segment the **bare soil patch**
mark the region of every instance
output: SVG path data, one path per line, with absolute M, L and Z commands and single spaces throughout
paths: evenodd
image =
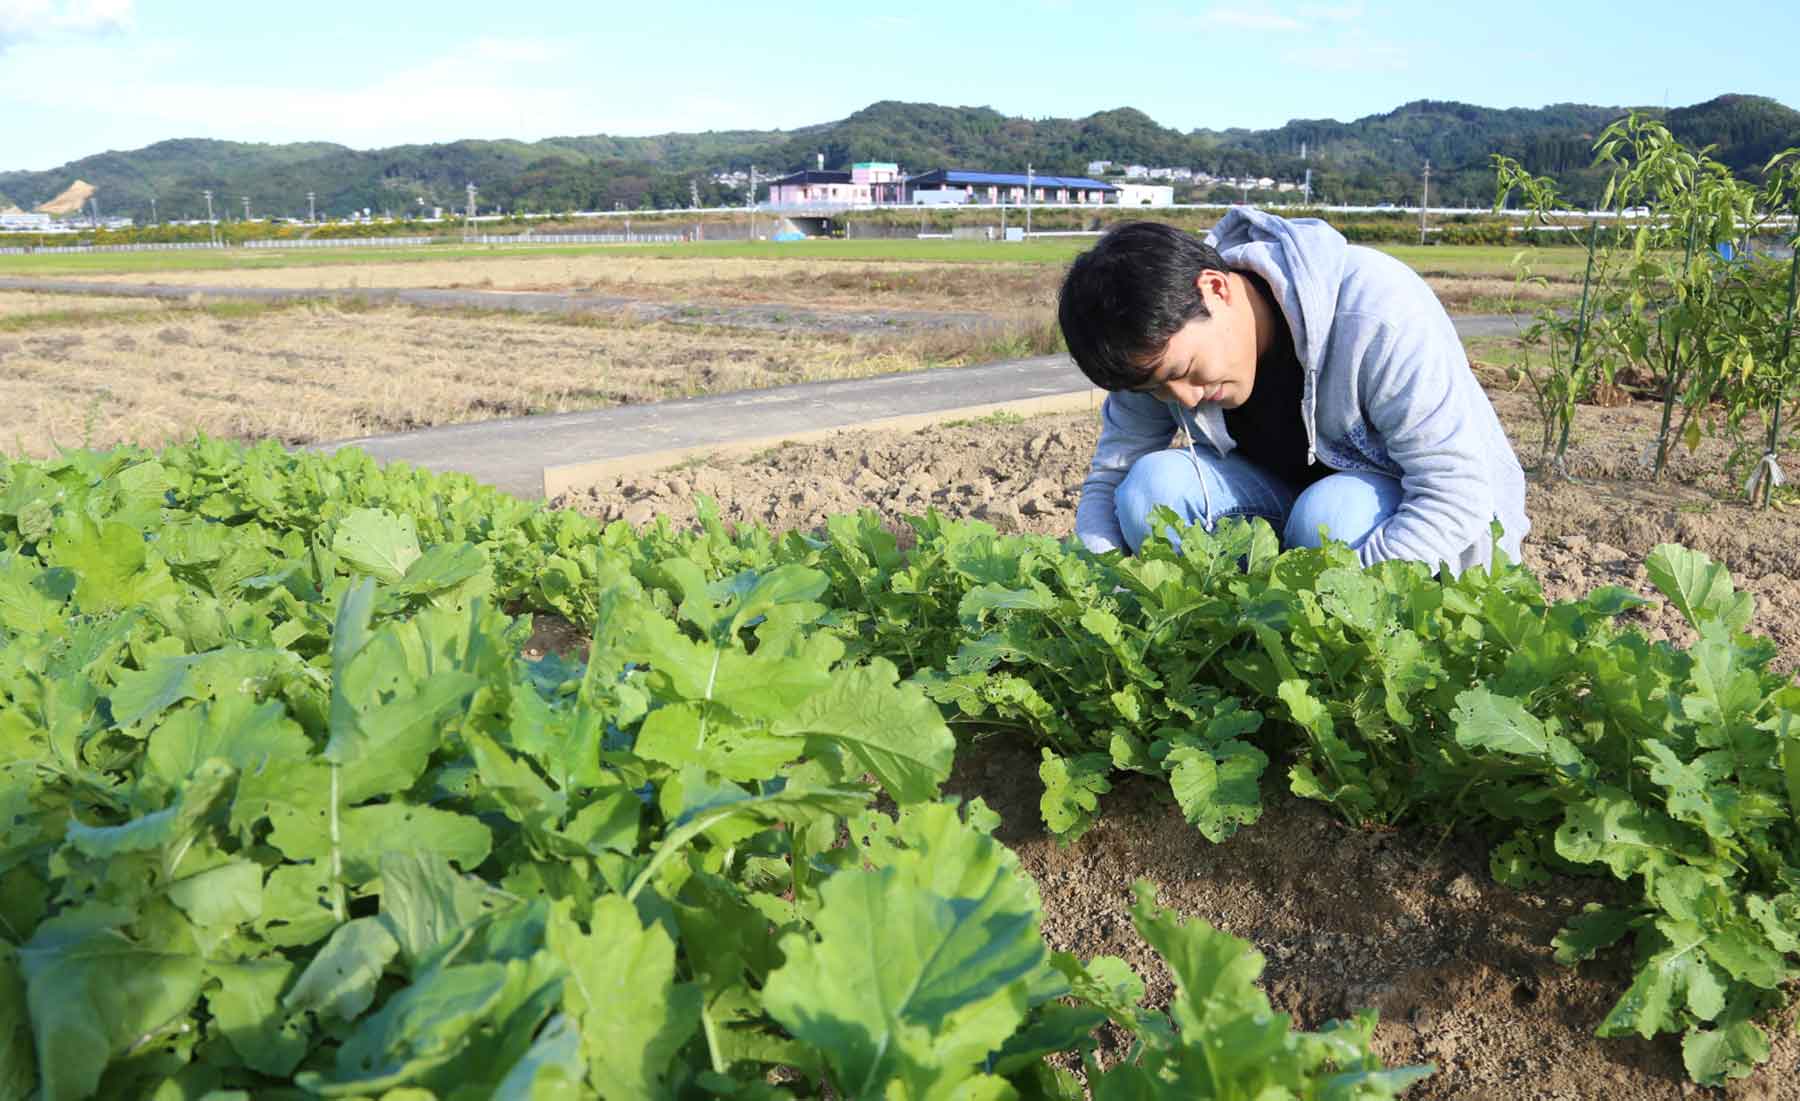
M 1378 1040 L 1389 1062 L 1435 1062 L 1440 1072 L 1408 1094 L 1419 1099 L 1605 1099 L 1657 1101 L 1709 1095 L 1759 1101 L 1800 1098 L 1800 1041 L 1791 1007 L 1774 1027 L 1774 1059 L 1752 1078 L 1713 1092 L 1686 1084 L 1677 1038 L 1600 1040 L 1592 1033 L 1629 981 L 1621 959 L 1571 969 L 1554 962 L 1549 939 L 1572 914 L 1610 889 L 1603 880 L 1564 879 L 1538 890 L 1514 891 L 1491 881 L 1484 843 L 1473 836 L 1351 830 L 1323 807 L 1284 794 L 1277 764 L 1268 773 L 1265 816 L 1223 845 L 1211 845 L 1183 821 L 1164 788 L 1130 776 L 1105 798 L 1098 826 L 1071 847 L 1059 847 L 1040 826 L 1036 752 L 997 737 L 960 751 L 950 791 L 986 799 L 1004 817 L 1003 835 L 1042 889 L 1050 942 L 1080 955 L 1121 954 L 1150 979 L 1153 1000 L 1173 992 L 1167 976 L 1139 944 L 1128 917 L 1132 881 L 1147 877 L 1167 903 L 1252 941 L 1267 957 L 1266 985 L 1276 1007 L 1309 1028 L 1367 1005 L 1381 1011 Z M 826 514 L 867 506 L 891 518 L 931 507 L 1012 529 L 1067 536 L 1098 427 L 1087 414 L 1016 420 L 995 419 L 910 433 L 848 433 L 827 443 L 779 448 L 752 459 L 614 477 L 560 502 L 604 519 L 692 521 L 695 494 L 713 495 L 727 520 L 760 522 L 778 530 L 812 527 Z M 1756 628 L 1776 639 L 1785 668 L 1800 666 L 1800 549 L 1790 511 L 1761 512 L 1719 497 L 1730 483 L 1715 471 L 1722 444 L 1678 457 L 1665 483 L 1650 483 L 1638 459 L 1654 418 L 1649 408 L 1583 409 L 1569 469 L 1580 481 L 1534 477 L 1527 504 L 1534 526 L 1523 553 L 1551 597 L 1572 597 L 1611 582 L 1650 594 L 1640 563 L 1656 542 L 1681 541 L 1724 561 L 1757 599 Z M 1491 395 L 1515 441 L 1537 438 L 1525 397 L 1502 391 Z M 1674 610 L 1657 606 L 1636 614 L 1650 636 L 1680 639 L 1688 633 Z M 534 646 L 582 648 L 583 638 L 542 616 Z

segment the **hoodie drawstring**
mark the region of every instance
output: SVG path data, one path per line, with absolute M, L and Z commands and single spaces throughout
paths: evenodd
M 1213 508 L 1210 496 L 1210 489 L 1206 473 L 1194 447 L 1194 433 L 1189 424 L 1189 419 L 1197 416 L 1197 408 L 1183 411 L 1188 415 L 1177 419 L 1181 427 L 1186 452 L 1194 468 L 1202 493 L 1204 514 L 1202 518 L 1204 529 L 1210 533 L 1214 530 Z

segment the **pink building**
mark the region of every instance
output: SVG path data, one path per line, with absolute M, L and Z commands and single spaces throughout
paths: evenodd
M 775 207 L 824 204 L 865 205 L 900 202 L 903 184 L 897 164 L 883 162 L 861 162 L 853 165 L 851 171 L 804 170 L 770 181 L 768 203 Z

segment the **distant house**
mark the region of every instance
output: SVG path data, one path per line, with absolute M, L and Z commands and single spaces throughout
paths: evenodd
M 772 180 L 769 185 L 769 204 L 778 207 L 825 204 L 862 205 L 901 202 L 904 185 L 896 164 L 885 162 L 858 162 L 848 171 L 805 170 Z
M 1173 191 L 1173 185 L 1137 184 L 1128 183 L 1119 186 L 1117 201 L 1119 205 L 1128 206 L 1168 207 L 1173 205 Z
M 0 231 L 27 231 L 44 232 L 53 228 L 53 220 L 51 215 L 46 213 L 27 213 L 14 208 L 0 212 Z
M 1016 173 L 995 173 L 937 169 L 906 179 L 905 184 L 908 201 L 916 205 L 932 205 L 961 202 L 989 205 L 1025 203 L 1028 187 L 1032 202 L 1100 205 L 1111 201 L 1118 190 L 1114 185 L 1088 178 Z M 956 198 L 946 193 L 961 193 Z

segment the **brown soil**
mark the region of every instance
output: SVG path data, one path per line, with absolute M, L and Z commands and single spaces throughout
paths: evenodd
M 1439 1072 L 1408 1094 L 1414 1098 L 1507 1099 L 1598 1098 L 1645 1101 L 1708 1095 L 1767 1101 L 1800 1099 L 1800 1042 L 1791 1008 L 1774 1028 L 1774 1059 L 1757 1074 L 1720 1092 L 1686 1084 L 1677 1038 L 1599 1040 L 1592 1033 L 1626 985 L 1626 962 L 1615 957 L 1572 970 L 1553 961 L 1549 940 L 1567 918 L 1608 889 L 1600 880 L 1564 880 L 1538 891 L 1516 891 L 1493 883 L 1479 839 L 1411 831 L 1369 832 L 1347 828 L 1324 807 L 1286 795 L 1271 765 L 1265 817 L 1222 845 L 1209 844 L 1182 820 L 1163 785 L 1126 776 L 1105 800 L 1098 824 L 1073 847 L 1059 847 L 1040 825 L 1036 752 L 996 739 L 963 750 L 948 790 L 985 799 L 1004 817 L 1003 835 L 1042 889 L 1047 939 L 1079 955 L 1122 955 L 1149 978 L 1153 1001 L 1171 994 L 1167 975 L 1140 945 L 1127 916 L 1132 881 L 1149 879 L 1165 903 L 1252 941 L 1267 956 L 1266 986 L 1276 1006 L 1310 1029 L 1367 1005 L 1381 1011 L 1378 1040 L 1389 1063 L 1432 1062 Z M 806 528 L 828 513 L 869 506 L 891 517 L 932 507 L 1014 529 L 1066 536 L 1097 430 L 1091 416 L 1076 415 L 950 425 L 914 433 L 849 433 L 819 445 L 783 447 L 752 459 L 612 478 L 561 502 L 604 519 L 692 518 L 694 494 L 713 495 L 727 520 Z M 1571 597 L 1611 582 L 1649 593 L 1641 562 L 1656 542 L 1679 541 L 1721 559 L 1757 598 L 1756 628 L 1776 640 L 1785 669 L 1800 665 L 1800 552 L 1789 511 L 1755 511 L 1730 498 L 1720 443 L 1677 455 L 1664 482 L 1652 483 L 1637 458 L 1655 426 L 1653 409 L 1583 409 L 1567 464 L 1576 481 L 1534 476 L 1527 497 L 1534 528 L 1523 554 L 1552 597 Z M 1515 440 L 1535 440 L 1536 426 L 1523 395 L 1495 391 L 1493 399 Z M 1637 615 L 1649 635 L 1682 639 L 1688 632 L 1673 609 L 1655 607 Z M 581 649 L 585 640 L 552 617 L 543 617 L 532 647 Z M 1800 469 L 1800 456 L 1787 454 L 1786 469 Z
M 95 187 L 78 178 L 58 195 L 34 208 L 37 212 L 55 215 L 68 215 L 80 212 L 89 199 L 95 192 Z

